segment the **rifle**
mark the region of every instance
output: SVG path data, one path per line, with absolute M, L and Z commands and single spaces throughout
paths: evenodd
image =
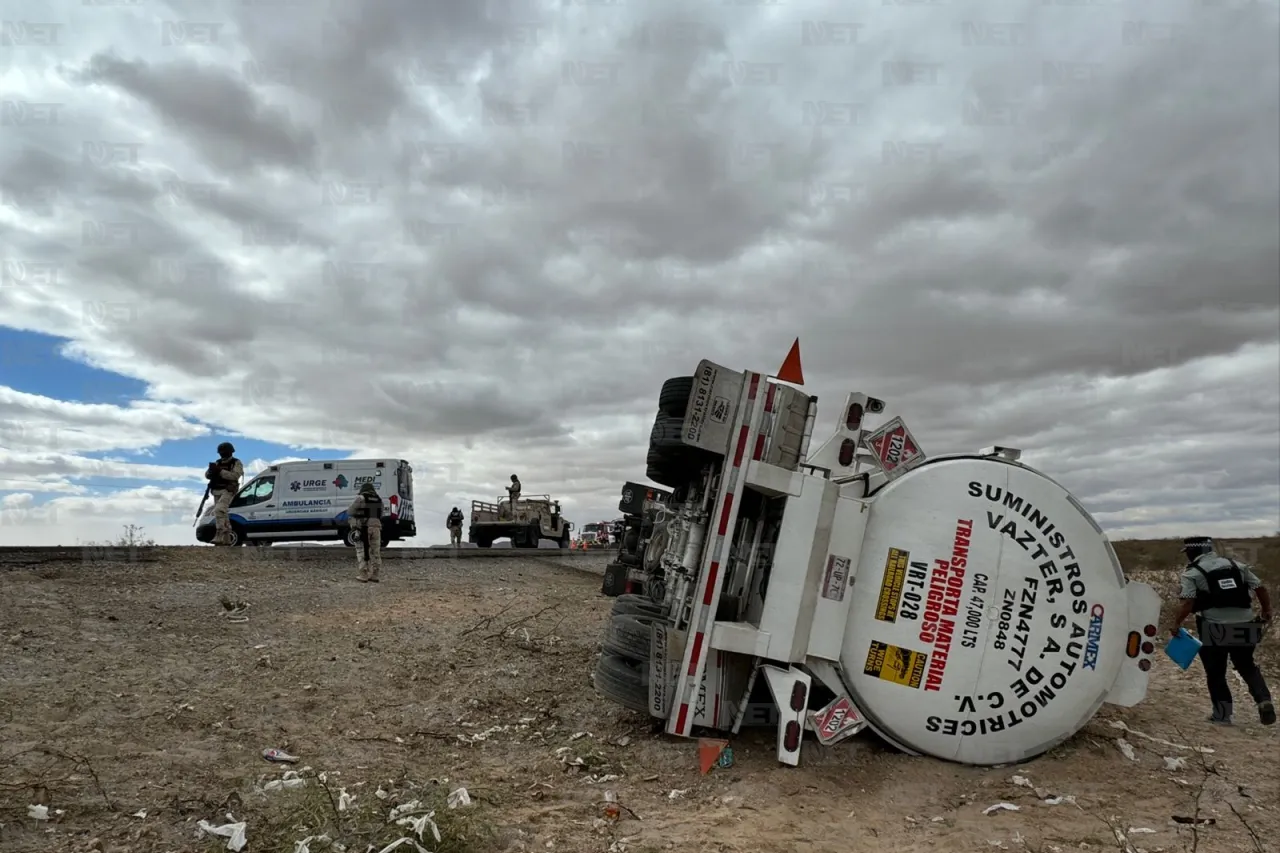
M 202 514 L 203 509 L 211 492 L 211 483 L 206 485 L 205 491 L 193 520 L 193 527 L 195 526 Z
M 361 529 L 361 539 L 365 564 L 367 568 L 369 559 L 369 533 L 367 525 Z

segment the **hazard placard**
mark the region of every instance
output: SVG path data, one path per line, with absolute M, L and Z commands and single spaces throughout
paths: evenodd
M 873 451 L 880 467 L 891 480 L 910 470 L 925 461 L 925 456 L 901 417 L 896 417 L 874 432 L 866 436 L 864 440 L 867 447 Z

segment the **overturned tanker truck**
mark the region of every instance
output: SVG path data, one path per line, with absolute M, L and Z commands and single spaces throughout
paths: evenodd
M 1158 594 L 1147 584 L 1126 582 L 1116 554 L 1099 525 L 1064 486 L 1019 461 L 1019 450 L 995 447 L 976 453 L 927 458 L 901 418 L 884 419 L 885 402 L 862 393 L 848 394 L 834 436 L 810 453 L 817 398 L 759 373 L 737 371 L 703 360 L 692 377 L 673 378 L 664 385 L 648 458 L 648 478 L 674 490 L 656 510 L 654 529 L 606 627 L 593 682 L 599 694 L 626 707 L 665 720 L 667 733 L 689 738 L 696 728 L 736 733 L 745 725 L 777 725 L 777 760 L 797 766 L 806 730 L 823 746 L 833 745 L 867 728 L 902 751 L 979 766 L 1015 762 L 1043 753 L 1081 729 L 1104 703 L 1131 707 L 1145 697 L 1160 606 Z

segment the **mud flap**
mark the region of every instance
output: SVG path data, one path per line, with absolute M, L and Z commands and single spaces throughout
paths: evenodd
M 601 591 L 603 595 L 610 597 L 616 597 L 624 592 L 627 584 L 628 567 L 618 563 L 611 563 L 605 570 Z
M 1103 701 L 1123 707 L 1131 707 L 1142 701 L 1147 692 L 1152 653 L 1144 650 L 1144 644 L 1155 650 L 1153 640 L 1158 631 L 1161 603 L 1159 595 L 1149 584 L 1132 582 L 1126 585 L 1128 609 L 1128 641 L 1113 651 L 1109 649 L 1102 653 L 1125 656 L 1124 664 L 1120 667 L 1115 681 Z
M 765 676 L 768 687 L 779 710 L 777 755 L 779 762 L 792 766 L 798 766 L 805 722 L 811 679 L 809 675 L 795 668 L 783 669 L 766 663 L 759 668 Z

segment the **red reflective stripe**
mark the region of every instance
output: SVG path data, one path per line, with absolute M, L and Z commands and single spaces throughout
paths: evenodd
M 746 444 L 749 434 L 749 425 L 743 425 L 740 430 L 739 438 L 735 452 L 733 467 L 737 468 L 741 466 L 742 460 L 745 452 Z
M 719 561 L 713 561 L 709 568 L 707 584 L 703 599 L 704 605 L 709 606 L 711 605 L 719 568 Z
M 753 459 L 758 461 L 762 458 L 765 442 L 765 436 L 761 433 L 757 438 L 753 455 Z
M 699 662 L 705 633 L 702 630 L 695 634 L 692 650 L 692 654 L 688 671 L 689 676 L 694 676 Z
M 689 705 L 687 702 L 681 704 L 678 715 L 677 724 L 677 731 L 681 731 L 684 729 L 686 720 L 688 713 Z
M 766 396 L 765 407 L 765 412 L 772 412 L 774 403 L 775 393 L 777 389 L 777 385 L 770 385 Z
M 757 397 L 758 386 L 760 378 L 759 374 L 752 373 L 749 388 L 749 400 L 753 400 Z
M 733 495 L 729 493 L 726 497 L 721 516 L 717 533 L 718 537 L 726 535 L 730 516 L 731 509 L 733 504 Z

